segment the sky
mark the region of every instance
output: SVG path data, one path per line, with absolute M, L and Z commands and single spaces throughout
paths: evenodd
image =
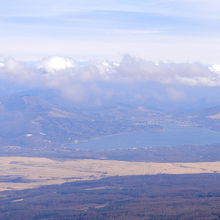
M 209 102 L 220 103 L 218 96 L 220 87 L 220 0 L 214 0 L 118 0 L 8 0 L 0 2 L 0 84 L 5 85 L 12 82 L 13 86 L 54 89 L 75 102 L 92 103 L 100 104 L 113 100 L 124 99 L 127 103 L 129 99 L 136 103 L 146 102 L 152 99 L 162 102 L 170 100 L 180 104 L 187 100 L 204 104 Z M 194 94 L 197 98 L 194 101 Z
M 126 54 L 143 58 L 147 60 L 155 61 L 176 62 L 193 62 L 197 61 L 202 63 L 209 64 L 220 63 L 220 0 L 135 0 L 64 0 L 60 1 L 56 0 L 8 0 L 0 2 L 0 58 L 13 57 L 19 60 L 36 60 L 53 55 L 82 59 L 86 58 L 93 59 L 97 58 L 112 59 L 118 59 Z

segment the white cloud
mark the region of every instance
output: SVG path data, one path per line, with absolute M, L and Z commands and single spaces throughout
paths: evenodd
M 105 61 L 88 61 L 84 62 L 80 61 L 76 61 L 70 58 L 55 56 L 43 59 L 34 65 L 30 65 L 24 62 L 18 62 L 12 58 L 8 58 L 0 63 L 0 73 L 2 77 L 16 80 L 24 82 L 37 81 L 44 81 L 46 86 L 62 86 L 63 84 L 80 83 L 99 81 L 132 81 L 144 80 L 145 81 L 157 81 L 161 83 L 176 83 L 188 85 L 220 86 L 220 64 L 214 64 L 209 66 L 198 63 L 179 63 L 159 62 L 157 63 L 126 55 L 119 62 L 103 60 Z
M 0 77 L 3 79 L 9 80 L 18 83 L 30 84 L 33 85 L 41 83 L 42 77 L 40 76 L 38 71 L 30 66 L 26 63 L 16 61 L 14 58 L 10 57 L 1 62 L 0 69 Z
M 67 58 L 56 56 L 51 56 L 53 57 L 46 58 L 41 61 L 39 66 L 38 67 L 38 68 L 43 70 L 47 72 L 51 72 L 64 71 L 73 68 L 75 65 L 75 61 L 74 63 L 73 59 Z
M 174 101 L 185 100 L 186 96 L 184 92 L 176 88 L 181 85 L 191 87 L 196 86 L 215 87 L 220 86 L 220 78 L 219 69 L 220 65 L 216 64 L 209 66 L 198 63 L 179 63 L 159 62 L 157 63 L 126 55 L 119 62 L 111 61 L 77 61 L 70 58 L 56 56 L 44 59 L 36 63 L 19 62 L 11 58 L 2 61 L 0 67 L 0 78 L 24 85 L 36 87 L 43 87 L 55 89 L 59 91 L 66 97 L 76 102 L 89 102 L 99 104 L 106 100 L 119 97 L 127 97 L 130 86 L 139 92 L 130 95 L 137 97 L 143 97 L 143 101 L 147 97 L 155 96 L 162 100 L 165 96 L 169 99 Z M 146 87 L 142 92 L 134 87 L 145 82 L 147 86 L 151 81 L 161 84 L 165 89 L 163 94 L 159 91 L 148 91 Z
M 127 78 L 132 80 L 136 79 L 149 81 L 149 80 L 153 81 L 157 81 L 161 83 L 171 83 L 169 84 L 175 83 L 187 85 L 192 86 L 200 85 L 207 86 L 220 86 L 220 75 L 215 71 L 211 71 L 210 68 L 205 65 L 198 63 L 170 63 L 162 62 L 156 63 L 137 58 L 134 58 L 130 56 L 125 56 L 122 60 L 119 66 L 116 71 L 117 77 Z
M 0 62 L 0 68 L 4 67 L 6 65 L 4 63 Z
M 218 74 L 220 74 L 220 65 L 218 64 L 213 64 L 213 65 L 209 67 L 209 70 Z

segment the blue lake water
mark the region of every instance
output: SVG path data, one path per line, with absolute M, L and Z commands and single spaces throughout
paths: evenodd
M 74 149 L 91 149 L 89 150 L 96 149 L 124 149 L 137 147 L 160 146 L 175 146 L 189 144 L 198 145 L 209 144 L 220 143 L 220 132 L 213 131 L 208 129 L 199 127 L 183 126 L 168 126 L 158 132 L 153 132 L 145 131 L 137 132 L 107 136 L 75 144 L 67 145 Z

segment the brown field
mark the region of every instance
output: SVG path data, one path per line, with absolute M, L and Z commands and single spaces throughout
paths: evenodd
M 60 184 L 66 182 L 70 182 L 84 180 L 92 180 L 110 176 L 144 175 L 169 174 L 187 174 L 210 173 L 220 173 L 220 162 L 209 162 L 187 163 L 168 163 L 134 162 L 107 160 L 94 160 L 90 159 L 70 160 L 54 160 L 46 158 L 30 157 L 0 157 L 0 191 L 17 189 L 15 190 L 38 187 L 44 185 Z

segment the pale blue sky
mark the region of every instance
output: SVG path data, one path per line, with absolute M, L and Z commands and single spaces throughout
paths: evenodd
M 85 57 L 116 58 L 127 53 L 145 58 L 149 60 L 163 60 L 179 62 L 188 61 L 198 61 L 208 63 L 220 63 L 220 1 L 214 0 L 140 0 L 133 1 L 129 0 L 64 0 L 60 1 L 56 0 L 9 0 L 0 2 L 0 57 L 12 56 L 18 59 L 24 59 L 29 60 L 51 55 L 58 55 L 76 57 Z

